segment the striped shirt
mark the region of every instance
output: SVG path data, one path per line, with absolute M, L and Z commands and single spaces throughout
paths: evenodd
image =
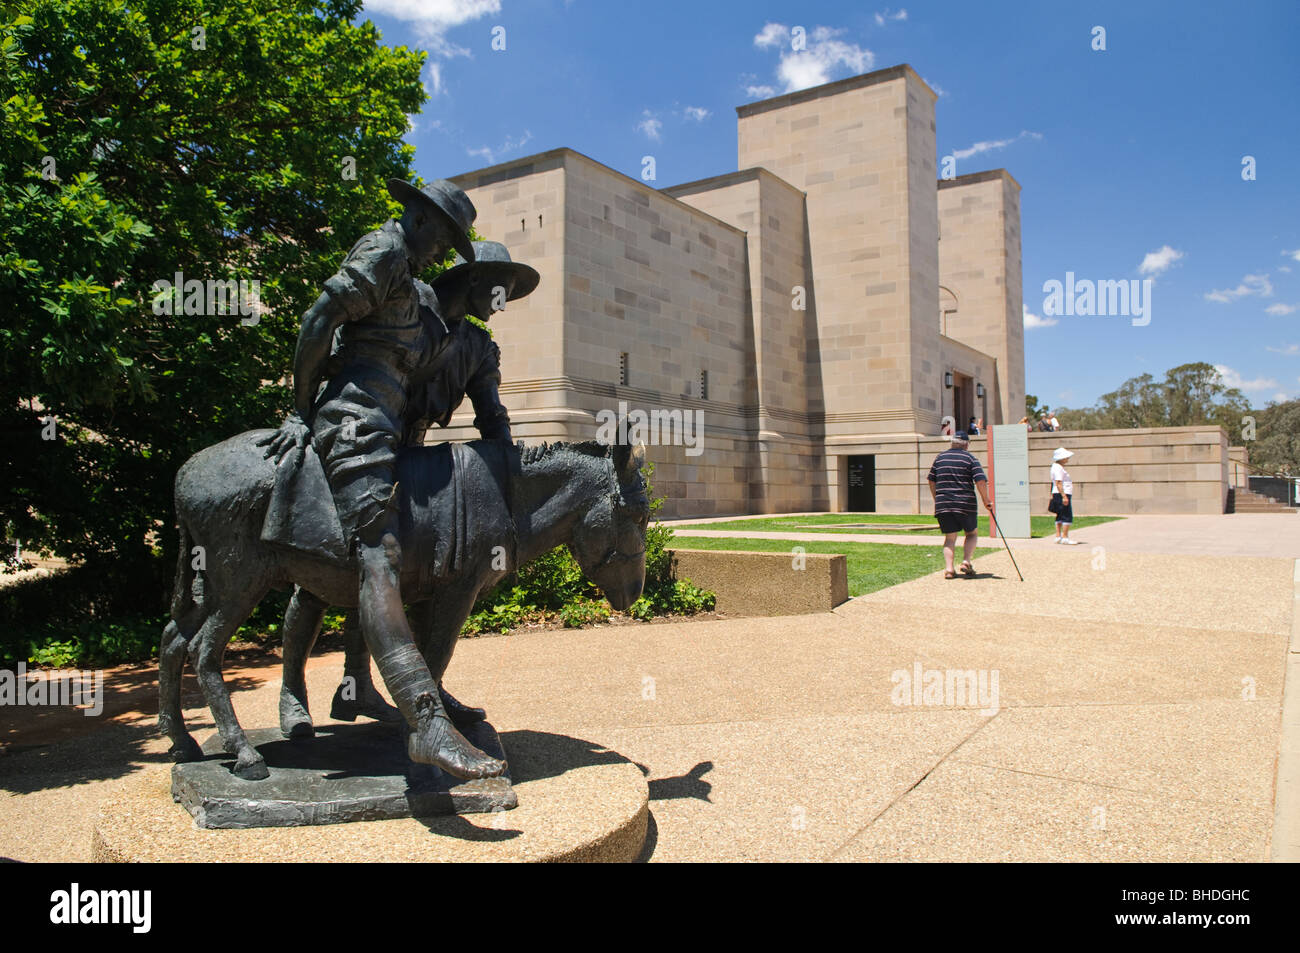
M 987 479 L 977 458 L 964 449 L 952 448 L 938 454 L 929 471 L 927 480 L 935 483 L 935 514 L 978 512 L 974 484 Z

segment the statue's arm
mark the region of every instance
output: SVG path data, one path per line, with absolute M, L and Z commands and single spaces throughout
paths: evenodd
M 295 452 L 294 466 L 298 464 L 310 438 L 314 400 L 329 357 L 335 328 L 348 319 L 348 312 L 341 308 L 326 290 L 303 316 L 295 355 L 294 372 L 294 410 L 275 432 L 260 440 L 258 444 L 266 447 L 265 455 L 279 463 L 286 454 Z
M 484 439 L 512 439 L 508 411 L 499 399 L 500 374 L 499 363 L 499 350 L 495 342 L 489 342 L 487 353 L 466 386 L 466 392 L 476 412 L 474 424 Z
M 315 399 L 330 356 L 335 330 L 345 322 L 357 319 L 380 308 L 393 282 L 401 278 L 405 267 L 405 256 L 401 248 L 385 240 L 381 233 L 375 232 L 362 239 L 348 255 L 338 273 L 327 281 L 321 294 L 302 317 L 294 362 L 294 410 L 275 433 L 258 442 L 267 447 L 266 455 L 278 461 L 291 450 L 303 451 L 310 437 Z
M 296 348 L 294 366 L 294 408 L 301 420 L 310 426 L 315 397 L 329 358 L 335 330 L 349 318 L 348 312 L 339 306 L 329 292 L 325 290 L 303 316 Z

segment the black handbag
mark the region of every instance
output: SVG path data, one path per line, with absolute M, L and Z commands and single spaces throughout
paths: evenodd
M 1059 513 L 1064 507 L 1062 498 L 1058 495 L 1054 494 L 1051 499 L 1048 505 L 1048 511 L 1053 514 Z

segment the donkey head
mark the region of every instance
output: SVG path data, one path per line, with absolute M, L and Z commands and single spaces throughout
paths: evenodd
M 608 492 L 602 493 L 579 521 L 567 545 L 586 576 L 599 587 L 615 610 L 624 610 L 640 597 L 644 584 L 645 570 L 645 540 L 649 515 L 649 502 L 641 469 L 645 459 L 645 447 L 619 444 L 604 459 L 608 482 Z

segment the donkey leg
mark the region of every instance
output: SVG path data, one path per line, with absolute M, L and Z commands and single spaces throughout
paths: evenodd
M 263 780 L 270 774 L 263 758 L 248 741 L 238 721 L 222 673 L 222 663 L 227 643 L 266 592 L 263 588 L 260 592 L 242 593 L 229 604 L 217 607 L 205 622 L 192 644 L 191 657 L 226 751 L 237 756 L 233 774 L 247 780 Z M 224 591 L 231 591 L 233 587 L 224 587 Z
M 313 737 L 314 727 L 309 711 L 307 690 L 305 680 L 305 665 L 318 636 L 327 607 L 325 602 L 301 587 L 296 587 L 285 613 L 284 624 L 282 683 L 279 704 L 280 731 L 285 738 L 296 739 Z
M 193 626 L 182 629 L 182 623 L 172 619 L 167 625 L 161 639 L 159 658 L 159 727 L 173 741 L 169 754 L 175 761 L 182 762 L 199 760 L 203 757 L 200 747 L 186 730 L 181 703 L 182 670 L 188 646 L 188 639 L 195 630 Z

